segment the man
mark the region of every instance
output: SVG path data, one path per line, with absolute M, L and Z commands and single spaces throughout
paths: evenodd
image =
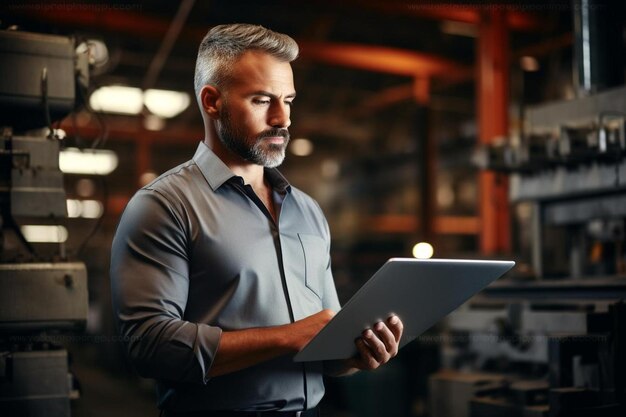
M 322 373 L 339 375 L 380 366 L 396 355 L 403 325 L 397 316 L 375 324 L 356 341 L 359 357 L 331 363 L 294 363 L 292 358 L 340 309 L 330 269 L 330 237 L 327 223 L 316 201 L 288 183 L 275 168 L 282 163 L 289 140 L 290 110 L 296 94 L 290 62 L 298 56 L 298 46 L 290 37 L 250 24 L 221 25 L 210 30 L 200 45 L 195 73 L 195 90 L 205 126 L 205 137 L 191 160 L 169 171 L 137 192 L 124 212 L 113 242 L 111 268 L 114 308 L 123 336 L 127 337 L 130 361 L 142 376 L 157 379 L 158 403 L 168 416 L 318 416 L 316 407 L 323 395 Z

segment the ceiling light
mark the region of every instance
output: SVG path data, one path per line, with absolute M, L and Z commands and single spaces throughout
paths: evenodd
M 157 173 L 153 171 L 149 171 L 142 173 L 139 179 L 139 183 L 141 187 L 142 187 L 150 183 L 158 177 Z
M 76 51 L 79 54 L 84 53 L 88 53 L 88 58 L 89 64 L 98 67 L 102 67 L 108 62 L 109 58 L 109 54 L 107 46 L 102 41 L 95 39 L 90 39 L 86 41 L 81 43 L 77 46 Z
M 68 237 L 68 231 L 64 226 L 56 225 L 24 225 L 19 228 L 28 242 L 39 243 L 61 243 L 66 241 Z
M 84 218 L 89 218 L 93 219 L 101 217 L 104 211 L 103 206 L 101 202 L 97 200 L 82 200 L 82 209 L 81 216 Z
M 76 192 L 79 196 L 84 197 L 90 197 L 94 195 L 96 190 L 96 184 L 94 180 L 87 178 L 82 178 L 77 182 L 75 186 Z
M 426 242 L 421 242 L 416 244 L 413 248 L 412 253 L 415 258 L 422 259 L 428 259 L 432 257 L 434 252 L 433 246 Z
M 164 129 L 165 123 L 164 119 L 160 117 L 153 114 L 147 114 L 143 119 L 143 125 L 146 130 L 155 131 L 159 131 Z
M 539 70 L 540 69 L 540 65 L 538 61 L 535 57 L 529 56 L 524 56 L 520 58 L 520 65 L 523 70 L 529 72 L 535 72 Z
M 76 218 L 80 217 L 82 210 L 82 205 L 80 201 L 81 200 L 71 199 L 67 199 L 66 202 L 67 208 L 68 218 Z
M 162 118 L 171 118 L 181 113 L 189 106 L 190 102 L 189 94 L 182 92 L 165 90 L 149 89 L 144 92 L 144 104 L 152 114 Z
M 100 201 L 96 200 L 84 200 L 68 199 L 67 204 L 68 218 L 77 218 L 81 217 L 83 218 L 94 219 L 98 218 L 102 216 L 104 212 L 104 206 Z
M 306 156 L 310 155 L 313 151 L 313 145 L 311 141 L 307 139 L 303 138 L 297 138 L 292 141 L 290 149 L 293 154 L 299 156 Z
M 59 159 L 59 164 L 61 171 L 65 173 L 78 174 L 106 175 L 115 170 L 118 164 L 118 158 L 114 151 L 91 149 L 81 150 L 77 148 L 68 148 L 60 152 Z
M 91 108 L 97 111 L 112 113 L 136 115 L 142 111 L 143 107 L 143 95 L 141 89 L 127 86 L 105 86 L 99 88 L 92 93 L 89 100 Z

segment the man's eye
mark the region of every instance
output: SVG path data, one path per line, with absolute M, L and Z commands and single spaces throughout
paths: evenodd
M 269 104 L 270 102 L 269 100 L 259 99 L 253 99 L 253 103 L 256 104 L 262 105 Z
M 285 103 L 287 106 L 292 107 L 293 106 L 293 102 L 285 102 Z

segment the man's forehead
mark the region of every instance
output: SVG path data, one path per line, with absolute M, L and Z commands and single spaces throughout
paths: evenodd
M 282 61 L 271 55 L 260 51 L 246 51 L 239 59 L 234 62 L 230 76 L 232 85 L 242 85 L 251 86 L 255 85 L 258 88 L 265 89 L 272 86 L 276 88 L 294 90 L 293 83 L 293 72 L 289 62 Z M 293 91 L 283 92 L 290 95 Z

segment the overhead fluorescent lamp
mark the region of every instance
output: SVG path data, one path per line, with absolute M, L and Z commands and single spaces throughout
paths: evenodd
M 141 89 L 127 86 L 105 86 L 99 88 L 92 93 L 89 100 L 91 108 L 95 110 L 110 113 L 136 115 L 142 112 L 143 106 L 143 94 Z
M 104 211 L 103 205 L 100 201 L 96 200 L 83 200 L 82 203 L 81 217 L 86 218 L 95 219 L 101 217 Z
M 81 150 L 77 148 L 68 148 L 60 152 L 59 157 L 59 165 L 62 172 L 74 174 L 106 175 L 115 170 L 118 165 L 118 158 L 114 151 L 107 150 L 101 150 L 95 149 Z
M 190 105 L 190 98 L 188 94 L 184 92 L 173 91 L 167 90 L 149 89 L 144 92 L 144 103 L 145 105 L 151 113 L 162 118 L 171 118 L 183 112 Z
M 61 243 L 66 241 L 68 237 L 68 231 L 64 226 L 56 225 L 26 225 L 19 227 L 26 240 L 33 243 Z
M 99 218 L 103 215 L 104 211 L 103 205 L 100 201 L 96 200 L 85 200 L 67 199 L 67 209 L 69 218 L 80 218 L 78 217 L 93 219 Z

